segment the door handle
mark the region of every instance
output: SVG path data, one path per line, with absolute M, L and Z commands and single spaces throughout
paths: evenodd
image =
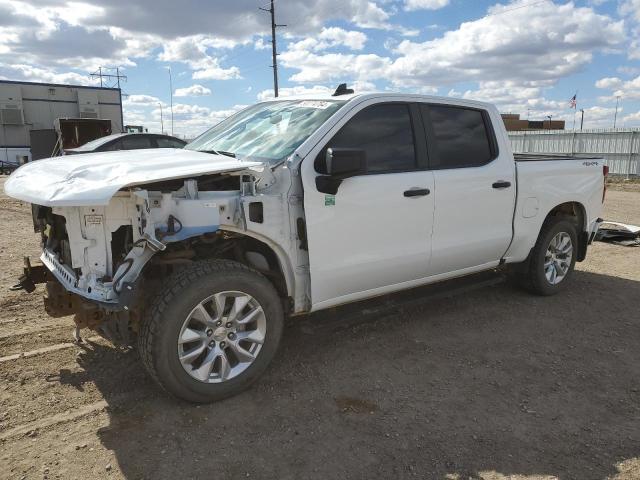
M 406 197 L 410 197 L 425 196 L 430 194 L 430 190 L 426 188 L 413 188 L 408 190 L 404 191 L 404 196 Z
M 493 183 L 492 186 L 495 189 L 499 189 L 508 188 L 511 186 L 511 182 L 507 181 L 500 180 Z

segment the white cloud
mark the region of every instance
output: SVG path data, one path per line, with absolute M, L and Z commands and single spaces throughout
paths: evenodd
M 194 105 L 180 104 L 174 104 L 173 108 L 174 112 L 174 133 L 189 138 L 193 138 L 240 110 L 246 107 L 245 105 L 235 105 L 227 109 L 219 110 L 213 110 L 209 108 Z M 160 109 L 158 108 L 148 113 L 145 122 L 150 131 L 158 131 L 160 126 Z M 170 124 L 168 120 L 170 114 L 168 110 L 163 109 L 165 131 L 169 129 Z
M 578 71 L 591 61 L 595 51 L 614 48 L 622 44 L 625 38 L 623 22 L 595 13 L 592 8 L 577 7 L 572 3 L 558 5 L 548 2 L 514 10 L 514 6 L 526 4 L 522 0 L 506 5 L 497 5 L 489 9 L 490 16 L 461 24 L 457 30 L 448 31 L 441 37 L 425 42 L 413 42 L 406 40 L 400 43 L 394 52 L 399 55 L 387 73 L 395 83 L 417 85 L 427 82 L 440 84 L 457 82 L 461 79 L 487 81 L 514 80 L 530 81 L 541 80 L 555 80 Z
M 318 52 L 333 48 L 342 47 L 353 50 L 362 50 L 367 40 L 367 36 L 363 32 L 355 31 L 348 31 L 338 27 L 331 27 L 329 28 L 323 28 L 318 35 L 293 42 L 289 44 L 287 50 L 306 53 L 311 52 Z
M 620 2 L 619 9 L 620 15 L 626 15 L 632 17 L 636 22 L 640 23 L 640 0 L 624 0 Z
M 623 16 L 627 16 L 631 24 L 635 23 L 635 26 L 631 28 L 631 40 L 627 49 L 627 55 L 630 60 L 640 60 L 640 0 L 622 0 L 619 5 L 619 13 Z
M 54 70 L 22 64 L 10 64 L 0 62 L 0 78 L 13 79 L 11 80 L 19 79 L 38 82 L 67 84 L 82 85 L 97 85 L 99 81 L 88 76 L 73 72 L 69 72 L 59 73 Z
M 631 124 L 640 125 L 640 111 L 637 111 L 637 112 L 627 115 L 622 118 L 623 123 L 626 124 Z
M 327 48 L 341 45 L 353 50 L 362 50 L 368 37 L 364 33 L 357 31 L 349 31 L 336 27 L 331 27 L 329 28 L 323 28 L 318 37 L 322 41 L 324 41 L 327 46 Z
M 165 43 L 162 51 L 158 56 L 158 60 L 169 62 L 181 62 L 186 64 L 195 71 L 192 76 L 193 79 L 226 80 L 240 78 L 240 70 L 234 66 L 225 68 L 220 65 L 220 59 L 210 54 L 208 49 L 231 48 L 237 44 L 237 42 L 227 40 L 203 35 L 192 35 L 194 36 L 182 37 Z
M 451 0 L 406 0 L 404 8 L 408 11 L 420 10 L 424 9 L 429 10 L 435 10 L 443 8 L 449 4 Z
M 171 1 L 167 0 L 141 0 L 133 4 L 124 0 L 101 2 L 94 0 L 0 0 L 0 63 L 10 64 L 17 63 L 55 71 L 59 69 L 91 71 L 102 65 L 135 66 L 137 58 L 148 58 L 160 47 L 160 60 L 184 62 L 194 71 L 193 79 L 241 79 L 238 67 L 225 65 L 224 57 L 219 51 L 255 41 L 255 48 L 269 48 L 262 37 L 269 32 L 268 17 L 249 0 L 238 0 L 226 3 L 222 9 L 204 5 L 198 0 Z M 383 7 L 386 1 L 380 3 L 364 0 L 291 0 L 278 13 L 278 22 L 288 24 L 287 33 L 299 35 L 320 30 L 328 20 L 342 20 L 361 27 L 392 29 L 398 26 L 389 25 L 390 14 Z M 346 48 L 361 49 L 366 37 L 361 33 L 338 29 L 325 29 L 326 38 L 319 40 L 332 45 L 343 44 Z M 213 24 L 216 37 L 210 36 Z
M 608 128 L 612 127 L 615 114 L 615 107 L 607 107 L 593 106 L 585 109 L 584 118 L 584 128 Z M 620 107 L 618 109 L 618 120 L 624 108 Z M 578 124 L 580 119 L 580 113 L 578 113 Z
M 271 48 L 271 46 L 261 37 L 259 37 L 254 43 L 254 49 L 257 50 L 265 50 Z
M 338 79 L 353 78 L 359 80 L 383 78 L 391 63 L 391 59 L 373 54 L 363 54 L 359 55 L 335 53 L 320 55 L 302 50 L 288 50 L 282 53 L 280 57 L 283 65 L 300 71 L 291 76 L 290 80 L 296 82 L 317 82 Z
M 175 89 L 174 96 L 179 97 L 186 97 L 193 96 L 191 97 L 200 96 L 206 96 L 212 93 L 210 89 L 199 84 L 195 84 L 188 87 Z
M 351 19 L 356 25 L 367 28 L 377 28 L 388 29 L 389 27 L 387 22 L 390 16 L 387 12 L 380 7 L 375 2 L 367 1 L 353 1 L 347 2 L 353 9 L 353 13 Z
M 194 72 L 192 76 L 193 80 L 225 80 L 242 78 L 238 67 L 231 67 L 227 69 L 221 67 L 217 65 L 217 61 L 213 61 L 211 66 Z
M 123 99 L 123 105 L 156 105 L 162 103 L 160 99 L 154 96 L 147 95 L 141 94 L 133 94 L 128 96 L 124 101 Z
M 617 67 L 616 71 L 619 73 L 631 76 L 640 74 L 640 67 L 634 67 L 626 65 L 621 66 Z
M 214 110 L 204 106 L 176 103 L 173 107 L 173 129 L 174 135 L 183 138 L 191 139 L 208 129 L 239 110 L 246 107 L 245 105 L 235 105 L 226 109 Z M 131 95 L 127 101 L 123 102 L 125 123 L 142 125 L 151 132 L 160 132 L 162 122 L 164 125 L 164 133 L 171 133 L 171 115 L 169 106 L 155 97 L 144 95 Z M 159 102 L 163 106 L 160 110 Z
M 489 15 L 478 20 L 463 23 L 456 29 L 445 32 L 442 36 L 423 42 L 404 40 L 394 47 L 390 57 L 373 54 L 350 54 L 317 51 L 313 49 L 315 37 L 293 45 L 281 54 L 282 65 L 298 71 L 289 79 L 296 82 L 318 82 L 346 78 L 361 80 L 385 79 L 391 82 L 394 87 L 413 88 L 452 85 L 461 81 L 500 82 L 553 82 L 579 71 L 592 61 L 594 53 L 621 47 L 626 38 L 623 21 L 615 21 L 610 17 L 596 13 L 592 8 L 576 6 L 572 3 L 556 4 L 549 2 L 531 5 L 524 0 L 519 0 L 505 5 L 499 4 L 489 8 Z
M 287 97 L 295 95 L 322 95 L 330 93 L 332 91 L 329 87 L 317 85 L 311 87 L 300 86 L 279 88 L 279 97 Z M 257 95 L 257 100 L 262 101 L 273 98 L 274 94 L 273 89 L 260 91 Z
M 612 90 L 609 96 L 600 97 L 599 100 L 603 102 L 610 101 L 615 101 L 616 97 L 620 97 L 627 100 L 640 100 L 640 75 L 637 77 L 627 81 L 614 82 L 609 86 L 601 88 L 608 88 Z
M 516 113 L 533 118 L 541 118 L 551 115 L 555 118 L 567 118 L 573 115 L 573 111 L 569 109 L 569 99 L 559 101 L 545 98 L 544 93 L 546 82 L 537 82 L 491 81 L 489 82 L 479 82 L 479 89 L 460 92 L 453 90 L 449 92 L 450 96 L 483 101 L 495 104 L 501 112 Z
M 620 87 L 623 83 L 621 79 L 616 77 L 606 77 L 596 81 L 595 86 L 602 89 L 614 89 Z

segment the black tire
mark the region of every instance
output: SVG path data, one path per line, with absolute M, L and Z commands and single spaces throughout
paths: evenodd
M 578 252 L 578 242 L 575 224 L 566 218 L 560 217 L 550 217 L 544 222 L 535 245 L 531 251 L 527 260 L 521 265 L 516 268 L 514 277 L 521 286 L 532 293 L 543 296 L 555 295 L 564 289 L 573 272 Z M 545 274 L 545 256 L 550 243 L 553 238 L 561 232 L 568 234 L 571 240 L 573 250 L 568 271 L 562 280 L 555 284 L 549 282 Z
M 142 321 L 138 341 L 138 347 L 143 364 L 154 380 L 165 390 L 175 397 L 194 403 L 204 403 L 216 401 L 232 396 L 242 391 L 259 378 L 275 355 L 282 333 L 284 318 L 282 303 L 274 287 L 264 276 L 242 264 L 227 260 L 208 260 L 195 263 L 168 278 L 165 285 L 149 304 Z M 256 299 L 264 311 L 266 319 L 266 334 L 261 349 L 252 364 L 244 371 L 235 377 L 220 383 L 207 383 L 196 380 L 186 372 L 178 358 L 177 341 L 184 321 L 197 304 L 214 293 L 229 290 L 244 292 Z

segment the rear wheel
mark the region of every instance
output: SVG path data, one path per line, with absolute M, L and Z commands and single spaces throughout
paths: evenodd
M 234 395 L 245 389 L 261 375 L 275 355 L 281 335 L 283 323 L 283 313 L 280 299 L 271 283 L 260 274 L 239 263 L 225 260 L 214 260 L 197 263 L 170 278 L 145 315 L 139 338 L 139 348 L 145 366 L 153 378 L 167 391 L 177 397 L 194 402 L 210 402 Z
M 519 283 L 532 292 L 541 295 L 554 295 L 564 288 L 574 269 L 578 250 L 577 235 L 575 225 L 570 221 L 561 217 L 550 217 L 544 223 L 536 243 L 523 267 L 518 275 Z

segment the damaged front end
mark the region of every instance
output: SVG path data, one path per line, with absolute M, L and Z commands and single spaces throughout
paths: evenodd
M 94 329 L 117 344 L 130 344 L 146 295 L 142 273 L 157 253 L 164 252 L 158 263 L 175 267 L 193 255 L 193 250 L 187 249 L 190 239 L 197 238 L 202 242 L 216 243 L 221 224 L 234 225 L 240 223 L 240 175 L 216 175 L 159 182 L 117 192 L 105 206 L 59 207 L 33 206 L 35 230 L 41 234 L 43 250 L 40 259 L 43 265 L 31 265 L 30 259 L 25 259 L 25 269 L 17 288 L 33 291 L 37 283 L 46 283 L 45 307 L 49 315 L 56 317 L 74 314 L 77 327 Z M 217 189 L 213 191 L 202 191 L 201 187 Z

